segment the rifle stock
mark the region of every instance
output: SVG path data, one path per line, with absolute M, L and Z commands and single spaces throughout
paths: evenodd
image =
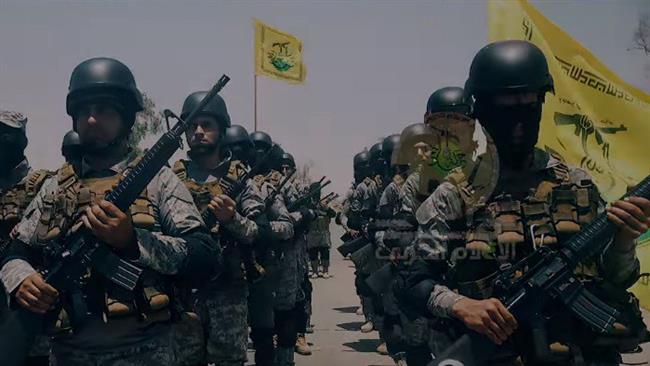
M 345 257 L 357 251 L 369 243 L 367 239 L 362 236 L 360 236 L 355 239 L 345 242 L 337 248 L 337 249 L 342 256 Z

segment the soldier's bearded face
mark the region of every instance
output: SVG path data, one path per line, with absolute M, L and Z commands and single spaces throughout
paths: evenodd
M 194 153 L 207 153 L 213 151 L 217 145 L 220 136 L 219 125 L 218 121 L 213 116 L 199 116 L 190 122 L 186 134 L 187 141 L 190 148 Z
M 88 151 L 98 150 L 108 146 L 122 134 L 123 120 L 121 115 L 115 106 L 107 103 L 94 103 L 80 107 L 75 114 L 75 122 L 77 131 L 84 149 Z

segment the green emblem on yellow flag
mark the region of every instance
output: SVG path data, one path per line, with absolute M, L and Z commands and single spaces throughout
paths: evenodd
M 294 36 L 271 27 L 263 23 L 258 20 L 254 20 L 255 32 L 255 74 L 267 76 L 292 83 L 304 83 L 306 71 L 302 59 L 302 41 Z

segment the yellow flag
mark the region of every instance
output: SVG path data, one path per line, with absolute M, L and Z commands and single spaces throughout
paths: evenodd
M 301 40 L 294 36 L 271 27 L 256 19 L 254 20 L 255 32 L 255 73 L 292 83 L 304 83 L 306 72 L 302 56 L 303 49 Z
M 512 39 L 527 40 L 537 45 L 545 54 L 555 83 L 555 94 L 547 94 L 538 146 L 561 158 L 570 164 L 581 167 L 590 173 L 605 199 L 609 201 L 621 197 L 628 187 L 637 184 L 650 173 L 649 143 L 650 137 L 650 96 L 623 81 L 586 49 L 543 15 L 525 0 L 492 0 L 488 4 L 489 41 Z M 650 241 L 639 240 L 646 244 L 637 246 L 637 252 L 642 263 L 642 272 L 650 272 Z M 650 308 L 650 287 L 640 281 L 634 289 L 646 308 Z

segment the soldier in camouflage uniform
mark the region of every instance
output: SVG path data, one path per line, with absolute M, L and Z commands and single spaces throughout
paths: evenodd
M 425 161 L 430 158 L 428 154 L 427 145 L 420 143 L 414 146 L 419 149 L 418 160 L 412 163 L 411 172 L 406 179 L 400 192 L 400 208 L 398 216 L 407 221 L 416 222 L 415 213 L 422 203 L 438 184 L 432 181 L 424 185 L 420 180 Z M 414 365 L 425 365 L 431 361 L 431 354 L 427 343 L 429 339 L 429 322 L 426 318 L 400 308 L 400 315 L 407 363 Z M 430 117 L 435 113 L 454 112 L 469 116 L 472 111 L 472 103 L 464 94 L 463 89 L 458 87 L 444 87 L 433 92 L 428 99 L 424 118 L 424 122 L 430 126 L 433 122 Z M 403 136 L 411 136 L 426 135 L 425 124 L 416 124 L 406 127 L 402 133 Z M 401 262 L 398 271 L 408 271 L 408 266 Z M 409 252 L 409 248 L 405 248 L 405 254 Z
M 373 255 L 369 257 L 368 262 L 362 267 L 361 271 L 369 275 L 381 268 L 385 261 L 376 254 L 381 253 L 381 249 L 376 239 L 374 231 L 375 219 L 377 219 L 379 202 L 384 190 L 388 183 L 387 174 L 387 166 L 382 154 L 382 141 L 372 145 L 369 151 L 370 158 L 369 162 L 372 181 L 367 185 L 370 189 L 370 198 L 373 210 L 368 218 L 369 225 L 365 230 L 371 240 L 373 251 Z M 380 338 L 380 343 L 377 348 L 377 352 L 384 355 L 388 355 L 387 345 L 385 341 L 387 335 L 384 324 L 385 316 L 382 294 L 371 293 L 370 297 L 373 303 L 373 312 L 372 316 L 374 328 L 378 331 Z
M 255 359 L 256 365 L 287 365 L 293 363 L 293 350 L 295 343 L 295 328 L 291 312 L 295 301 L 296 284 L 295 271 L 296 262 L 294 256 L 287 260 L 286 249 L 291 249 L 291 240 L 294 234 L 294 221 L 287 210 L 283 195 L 276 193 L 276 189 L 271 182 L 280 182 L 278 174 L 273 174 L 273 158 L 258 168 L 260 173 L 253 178 L 266 205 L 265 215 L 268 229 L 259 238 L 260 246 L 264 248 L 258 255 L 261 263 L 268 273 L 264 278 L 250 287 L 249 306 L 252 339 L 256 350 Z M 255 132 L 250 135 L 255 147 L 254 152 L 255 159 L 258 163 L 274 145 L 269 135 L 262 132 Z M 274 350 L 273 337 L 277 332 L 278 338 L 278 350 Z M 282 310 L 277 309 L 281 304 Z
M 210 229 L 213 235 L 218 236 L 223 249 L 225 270 L 220 277 L 199 287 L 193 296 L 193 307 L 203 326 L 204 352 L 197 351 L 190 340 L 182 337 L 191 337 L 182 332 L 178 336 L 178 352 L 183 355 L 184 365 L 212 363 L 218 366 L 242 366 L 246 360 L 248 332 L 248 288 L 243 266 L 241 247 L 251 246 L 258 233 L 258 227 L 254 220 L 264 212 L 264 204 L 252 179 L 244 182 L 245 188 L 234 197 L 227 196 L 227 190 L 237 184 L 249 168 L 242 161 L 234 160 L 232 151 L 221 148 L 221 142 L 230 124 L 230 118 L 224 100 L 217 95 L 193 121 L 187 121 L 190 126 L 186 133 L 190 160 L 178 160 L 172 169 L 186 185 L 193 197 L 195 203 L 204 216 L 209 215 L 205 210 L 210 210 L 217 224 Z M 195 92 L 187 97 L 184 103 L 181 118 L 185 118 L 201 101 L 208 92 Z M 199 358 L 204 353 L 206 358 Z
M 276 330 L 278 345 L 276 362 L 280 365 L 293 365 L 294 359 L 293 354 L 298 338 L 298 329 L 304 324 L 305 294 L 302 286 L 307 270 L 306 261 L 306 244 L 305 231 L 315 216 L 315 212 L 307 207 L 293 207 L 303 189 L 295 180 L 286 186 L 280 194 L 284 201 L 294 225 L 294 236 L 282 246 L 282 255 L 279 272 L 279 284 L 277 288 L 275 303 Z M 267 176 L 268 181 L 277 189 L 282 180 L 286 178 L 280 171 L 282 167 L 284 152 L 274 156 L 271 173 Z
M 365 151 L 355 155 L 353 162 L 355 181 L 356 185 L 349 199 L 345 213 L 347 220 L 346 224 L 352 232 L 353 236 L 361 235 L 368 223 L 369 219 L 375 212 L 375 202 L 373 194 L 374 181 L 369 177 L 371 173 L 369 165 L 369 153 Z M 362 311 L 366 321 L 361 327 L 361 332 L 368 333 L 375 329 L 373 323 L 373 312 L 372 292 L 365 283 L 365 280 L 369 274 L 364 272 L 362 268 L 355 263 L 355 284 L 356 290 L 361 302 Z M 370 255 L 374 255 L 372 249 L 363 248 L 359 249 L 370 253 Z M 355 258 L 354 254 L 359 252 L 352 253 L 351 258 Z M 367 258 L 361 260 L 366 263 Z
M 308 257 L 312 272 L 312 277 L 330 278 L 329 268 L 330 264 L 330 250 L 331 246 L 330 231 L 330 226 L 331 220 L 336 214 L 333 209 L 325 205 L 321 201 L 320 191 L 312 200 L 311 206 L 316 210 L 317 217 L 310 225 L 306 234 Z M 318 270 L 322 267 L 322 272 Z
M 223 148 L 231 152 L 232 156 L 232 160 L 239 161 L 250 167 L 253 162 L 253 158 L 251 155 L 254 149 L 254 146 L 247 130 L 242 125 L 233 125 L 227 129 L 222 142 Z
M 8 111 L 0 111 L 0 156 L 3 157 L 0 165 L 0 257 L 9 244 L 11 231 L 20 220 L 26 208 L 40 190 L 42 183 L 53 173 L 43 170 L 32 170 L 24 154 L 27 143 L 26 130 L 27 118 L 20 113 Z M 47 365 L 49 357 L 49 343 L 47 337 L 38 335 L 30 352 L 30 356 L 27 362 L 31 365 Z M 0 318 L 7 309 L 7 298 L 4 286 L 0 285 Z
M 312 286 L 308 274 L 308 264 L 307 239 L 303 229 L 302 231 L 299 227 L 294 233 L 294 238 L 298 249 L 297 262 L 297 272 L 298 294 L 294 308 L 294 317 L 296 321 L 296 338 L 295 351 L 302 355 L 311 355 L 311 351 L 305 335 L 310 319 L 311 314 Z M 292 179 L 284 188 L 282 193 L 288 205 L 293 205 L 308 189 L 296 179 Z M 285 152 L 280 162 L 280 169 L 284 177 L 290 177 L 295 173 L 296 167 L 295 161 L 292 155 Z
M 127 143 L 137 112 L 142 110 L 142 97 L 127 66 L 112 58 L 95 58 L 80 63 L 72 73 L 66 107 L 84 148 L 84 157 L 78 169 L 66 164 L 54 176 L 45 182 L 16 228 L 16 235 L 1 263 L 0 278 L 12 296 L 12 304 L 40 314 L 60 309 L 58 290 L 47 284 L 36 270 L 40 264 L 36 253 L 47 246 L 73 224 L 72 219 L 81 213 L 81 222 L 96 238 L 112 248 L 115 254 L 145 269 L 139 294 L 124 291 L 95 271 L 82 279 L 81 291 L 88 310 L 83 326 L 72 330 L 68 313 L 79 309 L 70 305 L 68 297 L 60 299 L 66 310 L 58 313 L 58 320 L 49 327 L 52 349 L 51 365 L 177 365 L 172 346 L 171 328 L 173 296 L 169 292 L 170 276 L 190 278 L 200 281 L 218 275 L 221 269 L 221 252 L 217 244 L 208 236 L 188 191 L 170 169 L 163 168 L 134 202 L 127 214 L 111 203 L 100 198 L 134 165 Z
M 473 60 L 465 90 L 475 98 L 475 115 L 493 138 L 497 148 L 501 167 L 495 191 L 487 199 L 485 205 L 473 206 L 474 214 L 471 218 L 467 216 L 469 202 L 461 196 L 458 179 L 451 179 L 442 183 L 418 210 L 417 217 L 421 227 L 421 234 L 417 240 L 417 249 L 430 260 L 415 261 L 410 277 L 403 282 L 400 290 L 405 306 L 433 317 L 437 327 L 431 338 L 433 354 L 442 351 L 460 331 L 450 319 L 457 319 L 470 329 L 487 337 L 499 346 L 498 358 L 489 360 L 490 365 L 540 364 L 551 365 L 619 365 L 621 352 L 635 348 L 646 334 L 636 298 L 625 290 L 639 278 L 639 263 L 635 253 L 635 240 L 647 229 L 650 222 L 650 200 L 636 197 L 614 202 L 607 209 L 607 218 L 619 228 L 604 253 L 578 267 L 576 275 L 587 287 L 597 291 L 602 300 L 622 311 L 622 327 L 605 343 L 600 342 L 601 336 L 588 329 L 566 310 L 555 315 L 545 327 L 547 334 L 544 354 L 525 346 L 531 338 L 530 325 L 520 323 L 500 301 L 490 297 L 490 288 L 483 285 L 481 280 L 499 268 L 496 258 L 506 263 L 517 261 L 539 246 L 556 247 L 605 209 L 600 195 L 586 172 L 567 165 L 535 147 L 539 129 L 545 93 L 553 90 L 553 82 L 543 53 L 531 43 L 516 40 L 497 42 L 482 48 Z M 489 256 L 484 255 L 491 242 L 498 243 L 501 251 Z M 474 258 L 453 254 L 461 252 L 457 248 L 477 254 Z

